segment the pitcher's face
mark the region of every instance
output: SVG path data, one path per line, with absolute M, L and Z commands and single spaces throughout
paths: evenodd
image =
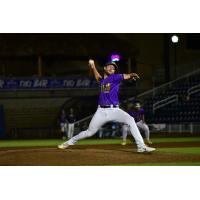
M 108 65 L 104 67 L 104 70 L 107 75 L 110 75 L 115 73 L 115 67 L 112 65 Z

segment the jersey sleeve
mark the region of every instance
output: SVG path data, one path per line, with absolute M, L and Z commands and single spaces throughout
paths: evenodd
M 118 83 L 124 79 L 123 74 L 114 74 L 113 77 L 114 82 Z

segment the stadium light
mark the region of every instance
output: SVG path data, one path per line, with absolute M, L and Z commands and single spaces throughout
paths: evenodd
M 111 61 L 113 62 L 115 62 L 118 61 L 116 62 L 120 61 L 120 56 L 118 54 L 115 54 L 111 55 Z
M 178 43 L 179 39 L 180 38 L 176 35 L 172 35 L 171 39 L 172 43 Z

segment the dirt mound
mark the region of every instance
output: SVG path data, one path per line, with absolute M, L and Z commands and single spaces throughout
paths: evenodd
M 116 165 L 134 163 L 138 164 L 147 163 L 158 163 L 165 162 L 163 163 L 174 162 L 196 162 L 200 161 L 200 155 L 167 153 L 155 152 L 148 154 L 138 154 L 134 148 L 134 145 L 128 145 L 124 146 L 118 145 L 77 145 L 69 149 L 63 150 L 59 150 L 56 148 L 46 148 L 48 147 L 40 148 L 0 148 L 0 165 L 7 166 L 9 165 L 16 166 L 77 166 Z M 162 143 L 158 144 L 153 145 L 160 148 L 163 147 L 169 147 L 200 146 L 200 143 Z

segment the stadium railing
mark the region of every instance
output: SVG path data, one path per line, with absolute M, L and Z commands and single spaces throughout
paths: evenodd
M 199 84 L 197 85 L 196 85 L 188 89 L 187 92 L 188 97 L 189 97 L 193 94 L 200 92 L 200 84 Z
M 128 98 L 127 101 L 132 101 L 136 98 L 140 100 L 141 99 L 145 99 L 149 97 L 154 97 L 156 95 L 169 88 L 169 89 L 174 85 L 172 84 L 177 84 L 178 82 L 183 80 L 185 79 L 187 80 L 190 76 L 198 74 L 200 74 L 200 68 L 199 66 L 199 69 L 191 72 L 176 79 L 167 83 L 161 85 L 155 88 L 153 88 L 150 90 L 144 92 L 136 96 Z M 200 64 L 198 65 L 200 66 Z
M 173 95 L 169 97 L 168 97 L 153 104 L 153 113 L 158 109 L 168 105 L 170 104 L 178 101 L 178 95 Z

